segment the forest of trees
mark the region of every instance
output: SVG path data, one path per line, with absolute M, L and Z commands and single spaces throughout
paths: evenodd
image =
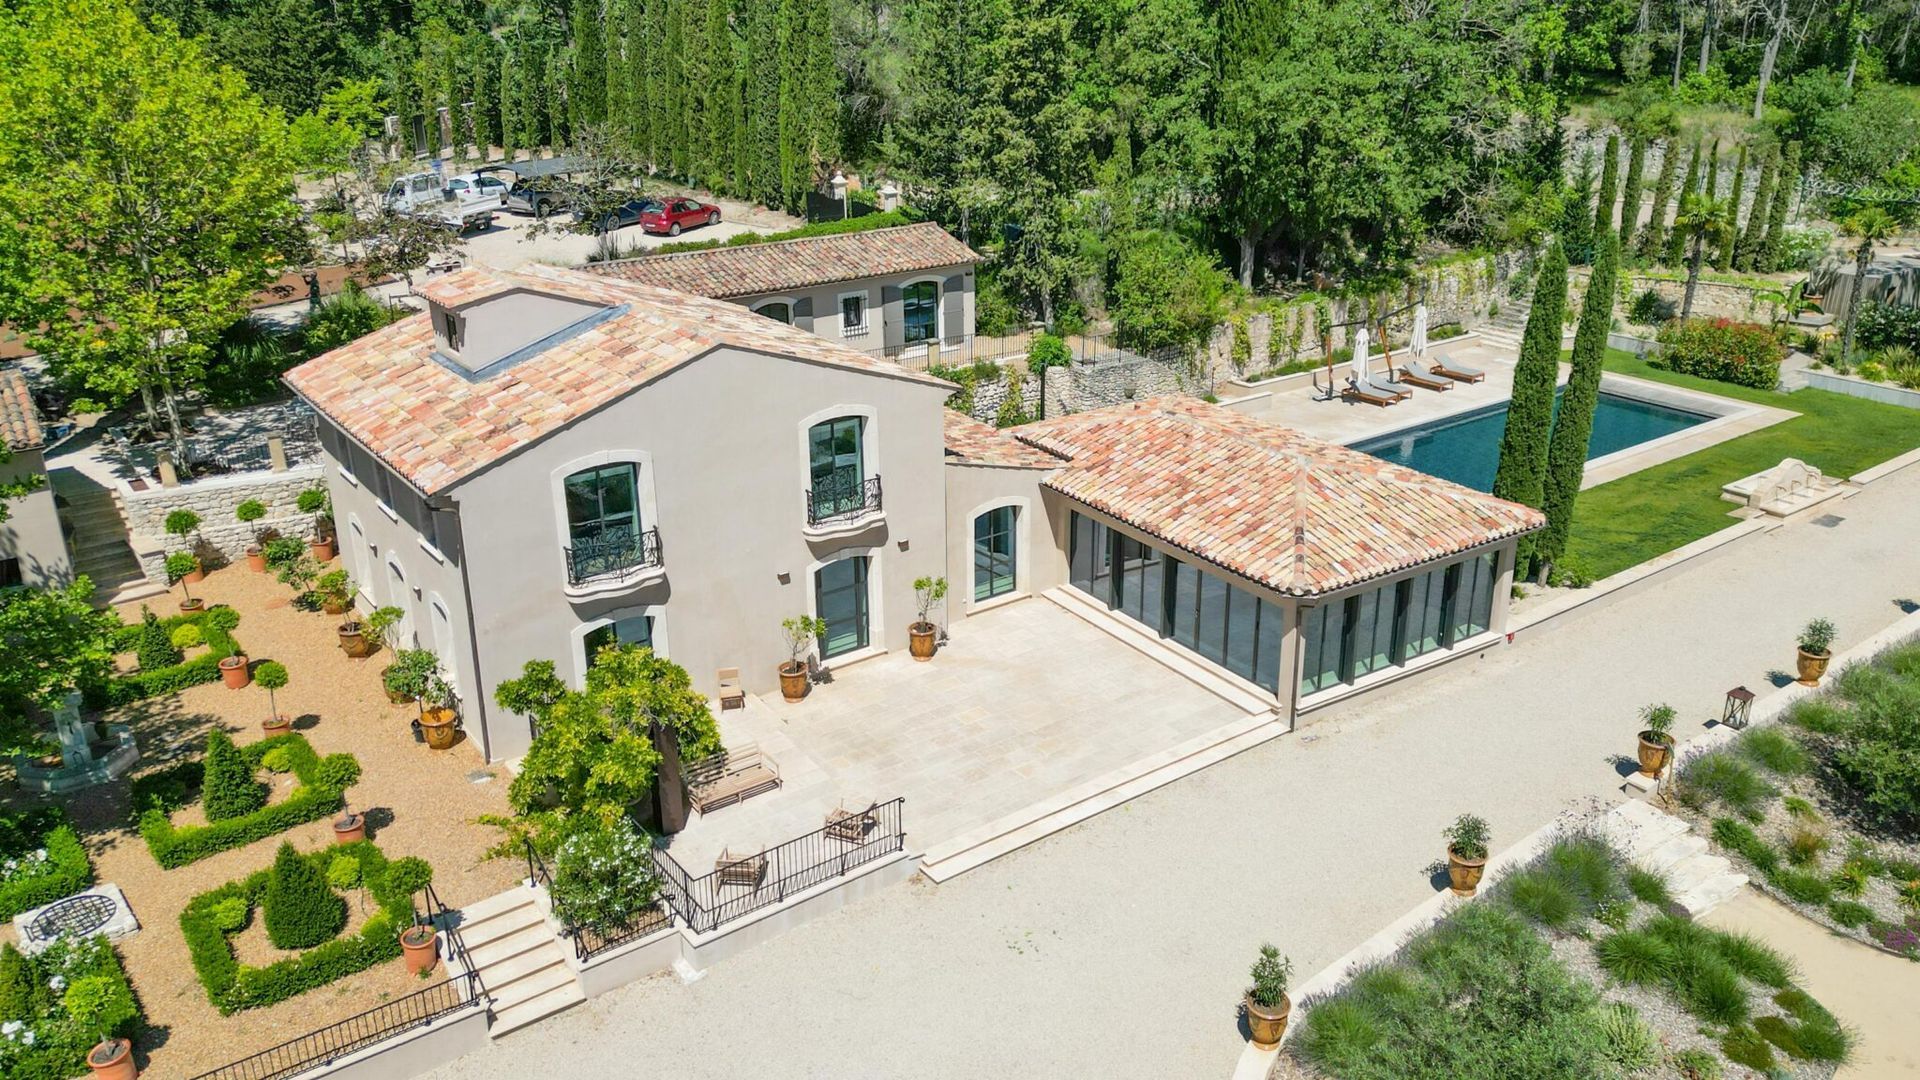
M 1570 168 L 1563 119 L 1579 107 L 1620 128 L 1623 152 L 1677 137 L 1699 159 L 1676 116 L 1712 110 L 1744 126 L 1724 146 L 1780 173 L 1797 143 L 1796 167 L 1835 184 L 1911 182 L 1920 100 L 1905 82 L 1920 78 L 1919 0 L 1010 0 L 332 0 L 142 0 L 147 15 L 168 17 L 293 118 L 344 94 L 369 104 L 354 122 L 377 130 L 377 116 L 430 117 L 448 108 L 457 144 L 563 148 L 577 130 L 599 127 L 640 167 L 719 192 L 797 211 L 834 168 L 900 180 L 916 203 L 975 244 L 1000 251 L 994 280 L 1002 298 L 1041 319 L 1106 305 L 1124 273 L 1122 251 L 1143 244 L 1160 253 L 1146 263 L 1221 271 L 1248 287 L 1389 274 L 1426 247 L 1508 247 L 1559 230 L 1596 188 Z M 1627 163 L 1626 195 L 1656 194 L 1659 181 Z M 1566 239 L 1570 257 L 1592 249 L 1591 235 Z

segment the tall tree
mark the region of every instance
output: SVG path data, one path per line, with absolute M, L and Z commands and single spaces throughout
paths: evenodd
M 900 166 L 934 213 L 959 222 L 962 241 L 970 239 L 970 212 L 978 206 L 979 160 L 969 155 L 966 137 L 986 79 L 988 52 L 1009 12 L 1006 0 L 919 0 L 903 12 L 905 50 L 904 65 L 900 73 L 900 116 L 890 135 L 899 145 Z
M 1606 140 L 1602 158 L 1601 179 L 1594 214 L 1593 236 L 1596 242 L 1600 236 L 1615 230 L 1615 201 L 1618 193 L 1619 167 L 1619 137 L 1617 133 L 1610 133 Z M 1568 251 L 1569 262 L 1581 263 L 1590 262 L 1594 250 L 1590 248 L 1584 251 Z
M 750 126 L 747 156 L 749 173 L 741 178 L 747 196 L 772 207 L 780 205 L 782 198 L 780 104 L 782 77 L 781 35 L 785 5 L 771 1 L 746 4 L 746 76 L 744 113 Z
M 1764 236 L 1756 260 L 1757 267 L 1766 273 L 1780 270 L 1783 236 L 1793 191 L 1800 181 L 1800 143 L 1792 142 L 1786 147 L 1769 209 Z
M 237 72 L 209 64 L 197 44 L 179 39 L 164 21 L 149 30 L 125 0 L 32 0 L 0 13 L 0 156 L 0 316 L 16 327 L 35 327 L 29 338 L 91 392 L 115 401 L 137 392 L 172 432 L 176 460 L 185 461 L 185 443 L 175 395 L 200 381 L 214 336 L 245 310 L 246 299 L 302 254 L 284 121 L 250 92 Z
M 1638 250 L 1642 258 L 1657 259 L 1664 250 L 1666 239 L 1666 220 L 1674 189 L 1680 152 L 1677 140 L 1669 138 L 1661 144 L 1661 164 L 1653 189 L 1649 219 L 1645 228 L 1640 232 Z
M 1543 259 L 1514 372 L 1512 390 L 1492 493 L 1498 497 L 1537 508 L 1544 504 L 1545 474 L 1558 372 L 1567 282 L 1567 259 L 1556 242 Z M 1530 565 L 1533 545 L 1524 541 L 1522 556 Z
M 1698 282 L 1707 250 L 1723 238 L 1727 229 L 1726 202 L 1713 199 L 1703 192 L 1684 196 L 1674 224 L 1675 235 L 1681 237 L 1688 244 L 1687 273 L 1681 313 L 1682 319 L 1691 317 Z
M 1592 209 L 1595 180 L 1593 151 L 1587 148 L 1582 154 L 1573 179 L 1566 189 L 1562 213 L 1557 232 L 1562 250 L 1567 253 L 1570 260 L 1577 261 L 1593 248 L 1595 213 Z
M 572 39 L 572 52 L 567 89 L 567 97 L 572 127 L 600 126 L 607 118 L 607 53 L 602 11 L 598 0 L 574 0 L 569 23 Z
M 732 191 L 735 187 L 736 116 L 739 106 L 735 35 L 729 20 L 733 9 L 732 0 L 708 0 L 706 7 L 705 47 L 708 53 L 705 70 L 707 84 L 704 90 L 705 122 L 710 130 L 709 170 L 703 181 L 714 191 Z
M 838 105 L 833 91 L 838 85 L 832 54 L 832 26 L 829 0 L 784 0 L 781 6 L 783 15 L 779 125 L 780 149 L 780 186 L 783 203 L 791 212 L 804 212 L 806 193 L 813 189 L 818 170 L 837 156 Z
M 1743 271 L 1755 269 L 1757 258 L 1764 244 L 1765 226 L 1770 210 L 1776 177 L 1777 163 L 1774 155 L 1768 153 L 1763 156 L 1759 177 L 1745 223 L 1735 244 L 1734 267 Z
M 1864 205 L 1841 222 L 1841 234 L 1854 240 L 1855 272 L 1850 286 L 1849 301 L 1843 330 L 1841 356 L 1846 362 L 1852 359 L 1857 317 L 1859 313 L 1862 289 L 1876 247 L 1898 232 L 1902 221 L 1885 205 Z
M 1668 233 L 1666 250 L 1661 260 L 1664 265 L 1671 267 L 1679 267 L 1685 258 L 1686 246 L 1686 237 L 1678 225 L 1679 218 L 1688 196 L 1698 193 L 1703 152 L 1703 142 L 1696 137 L 1685 179 L 1679 190 L 1674 211 L 1674 223 Z
M 1729 193 L 1725 201 L 1727 218 L 1721 234 L 1721 240 L 1715 259 L 1715 269 L 1721 272 L 1727 272 L 1731 267 L 1735 247 L 1739 234 L 1739 212 L 1745 195 L 1747 166 L 1749 153 L 1747 144 L 1743 142 L 1739 147 Z
M 1535 571 L 1543 583 L 1565 551 L 1584 474 L 1616 293 L 1620 246 L 1617 238 L 1607 234 L 1601 238 L 1583 303 L 1573 348 L 1570 376 L 1557 417 L 1553 421 L 1549 446 L 1543 508 L 1548 519 L 1545 529 L 1534 536 Z
M 1629 248 L 1639 222 L 1642 194 L 1643 174 L 1648 140 L 1644 135 L 1635 134 L 1630 137 L 1629 157 L 1623 183 L 1619 229 L 1619 243 L 1623 249 Z
M 1752 118 L 1755 122 L 1763 119 L 1767 92 L 1772 81 L 1781 48 L 1791 28 L 1790 11 L 1790 0 L 1761 0 L 1758 11 L 1766 22 L 1768 33 L 1757 76 Z

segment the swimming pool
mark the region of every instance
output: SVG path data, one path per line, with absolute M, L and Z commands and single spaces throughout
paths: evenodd
M 1482 491 L 1492 490 L 1509 403 L 1501 403 L 1353 444 L 1353 449 Z M 1593 460 L 1712 420 L 1712 416 L 1602 391 L 1599 396 L 1587 459 Z M 1555 412 L 1564 393 L 1564 387 L 1556 392 Z

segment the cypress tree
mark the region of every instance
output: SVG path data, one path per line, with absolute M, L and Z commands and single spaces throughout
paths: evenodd
M 1594 185 L 1593 156 L 1591 149 L 1583 152 L 1577 172 L 1567 192 L 1558 231 L 1559 241 L 1563 251 L 1575 253 L 1590 251 L 1593 239 L 1592 230 L 1595 217 L 1590 208 Z
M 1709 152 L 1707 171 L 1702 191 L 1707 202 L 1717 201 L 1718 197 L 1719 152 L 1717 138 Z
M 662 16 L 659 26 L 664 27 L 664 38 L 655 67 L 660 108 L 655 118 L 655 137 L 662 166 L 678 177 L 686 177 L 690 169 L 688 118 L 689 97 L 684 62 L 684 10 L 687 0 L 658 0 L 657 4 Z
M 735 191 L 734 175 L 737 155 L 736 125 L 738 108 L 737 63 L 733 31 L 728 19 L 732 9 L 731 0 L 708 0 L 706 7 L 706 45 L 709 55 L 707 66 L 707 122 L 711 130 L 711 165 L 706 184 L 715 191 Z
M 1595 242 L 1604 234 L 1611 232 L 1616 228 L 1614 215 L 1619 175 L 1619 138 L 1617 134 L 1609 134 L 1605 146 L 1599 191 L 1594 213 L 1593 238 Z M 1569 261 L 1579 263 L 1591 262 L 1593 252 L 1591 246 L 1586 250 L 1568 253 Z
M 277 852 L 262 899 L 264 922 L 269 938 L 276 947 L 283 949 L 305 949 L 317 946 L 334 938 L 345 925 L 347 917 L 346 902 L 331 890 L 319 869 L 295 851 L 291 843 L 283 842 Z
M 1765 226 L 1772 200 L 1772 192 L 1776 177 L 1777 161 L 1771 154 L 1764 156 L 1754 196 L 1742 231 L 1735 249 L 1734 262 L 1735 268 L 1744 271 L 1753 270 L 1764 239 Z
M 1511 397 L 1492 494 L 1539 509 L 1544 499 L 1545 471 L 1558 371 L 1567 279 L 1567 258 L 1557 242 L 1549 250 L 1541 266 L 1514 373 Z M 1523 556 L 1530 555 L 1531 545 L 1523 540 Z
M 1644 258 L 1653 259 L 1661 257 L 1665 243 L 1666 215 L 1673 193 L 1679 149 L 1675 141 L 1670 139 L 1663 144 L 1661 166 L 1654 185 L 1651 209 L 1647 225 L 1640 233 L 1639 253 Z
M 676 9 L 681 22 L 680 66 L 684 89 L 687 149 L 687 178 L 695 184 L 707 183 L 717 159 L 711 116 L 718 106 L 711 96 L 713 88 L 710 69 L 712 57 L 708 41 L 708 4 L 701 0 L 683 0 Z
M 154 671 L 180 664 L 183 659 L 183 651 L 172 643 L 169 632 L 154 613 L 143 607 L 142 612 L 142 625 L 136 640 L 135 654 L 139 670 L 146 672 Z
M 1777 178 L 1760 252 L 1756 255 L 1756 265 L 1764 271 L 1771 272 L 1781 269 L 1781 248 L 1784 230 L 1793 190 L 1800 180 L 1800 143 L 1793 142 L 1788 144 Z
M 474 105 L 473 126 L 483 159 L 487 156 L 488 148 L 502 143 L 501 126 L 501 65 L 494 38 L 489 33 L 477 32 L 469 35 L 469 62 Z
M 1683 183 L 1675 197 L 1675 221 L 1678 221 L 1678 207 L 1684 203 L 1687 196 L 1698 192 L 1703 146 L 1702 141 L 1696 138 L 1692 151 L 1689 166 Z M 1667 246 L 1661 261 L 1669 267 L 1678 267 L 1685 258 L 1685 239 L 1680 228 L 1670 226 L 1667 239 Z
M 203 812 L 210 823 L 240 817 L 258 810 L 265 805 L 266 788 L 254 779 L 252 768 L 224 731 L 217 728 L 209 732 L 207 750 L 203 763 L 202 796 Z
M 779 164 L 781 205 L 790 211 L 804 212 L 806 194 L 812 178 L 808 150 L 808 137 L 811 119 L 807 114 L 804 36 L 807 19 L 805 9 L 810 0 L 782 0 L 779 6 L 780 18 Z
M 743 112 L 750 129 L 748 140 L 749 175 L 743 178 L 747 196 L 768 206 L 780 206 L 782 196 L 780 98 L 782 75 L 781 31 L 785 4 L 758 2 L 747 5 L 746 47 L 747 51 Z
M 1628 249 L 1638 227 L 1647 141 L 1643 135 L 1631 136 L 1629 157 L 1623 184 L 1619 230 L 1619 239 L 1622 250 Z
M 623 35 L 624 60 L 628 99 L 631 103 L 625 124 L 628 151 L 646 165 L 656 164 L 652 121 L 657 109 L 650 82 L 657 48 L 648 32 L 647 20 L 651 5 L 650 0 L 621 0 L 624 26 Z
M 632 102 L 626 66 L 626 43 L 624 35 L 626 24 L 625 0 L 607 0 L 603 29 L 605 53 L 605 74 L 606 128 L 609 135 L 621 146 L 626 146 L 628 114 Z
M 555 46 L 547 54 L 545 67 L 544 100 L 546 111 L 547 145 L 557 150 L 570 142 L 568 118 L 567 82 L 568 76 L 565 54 L 559 46 Z
M 500 50 L 497 84 L 500 104 L 501 128 L 499 143 L 502 147 L 505 159 L 510 162 L 514 159 L 517 147 L 522 145 L 520 120 L 522 91 L 520 83 L 517 54 L 510 45 Z
M 1553 426 L 1548 451 L 1544 506 L 1547 519 L 1546 528 L 1532 537 L 1536 568 L 1543 582 L 1552 564 L 1564 554 L 1584 474 L 1616 290 L 1620 248 L 1614 237 L 1602 236 L 1580 315 L 1573 351 L 1570 379 Z
M 1745 189 L 1745 175 L 1748 159 L 1748 146 L 1743 142 L 1738 150 L 1731 188 L 1726 203 L 1726 214 L 1721 242 L 1715 261 L 1715 269 L 1724 272 L 1731 268 L 1735 246 L 1739 235 L 1739 212 Z
M 573 50 L 567 93 L 567 101 L 573 127 L 598 126 L 607 119 L 607 50 L 599 0 L 575 0 L 570 16 Z

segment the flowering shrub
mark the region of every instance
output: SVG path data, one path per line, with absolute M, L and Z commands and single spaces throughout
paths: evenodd
M 12 1080 L 62 1080 L 86 1073 L 85 1055 L 103 1033 L 128 1038 L 139 1030 L 141 1015 L 116 953 L 103 936 L 86 939 L 61 939 L 36 956 L 25 956 L 10 944 L 0 947 L 0 1075 Z M 73 987 L 82 987 L 96 1027 L 79 1021 L 70 1006 Z
M 1679 373 L 1764 390 L 1776 389 L 1779 379 L 1779 368 L 1785 349 L 1776 331 L 1768 326 L 1716 318 L 1669 322 L 1660 329 L 1657 337 L 1663 348 L 1653 365 Z
M 623 816 L 610 825 L 582 824 L 569 833 L 558 849 L 553 869 L 552 900 L 555 914 L 565 926 L 605 933 L 621 930 L 656 904 L 660 886 L 651 857 L 651 843 Z
M 79 891 L 92 883 L 93 874 L 90 862 L 74 831 L 66 825 L 56 825 L 39 835 L 36 846 L 27 847 L 26 830 L 1 830 L 12 843 L 0 843 L 0 885 L 0 920 Z

